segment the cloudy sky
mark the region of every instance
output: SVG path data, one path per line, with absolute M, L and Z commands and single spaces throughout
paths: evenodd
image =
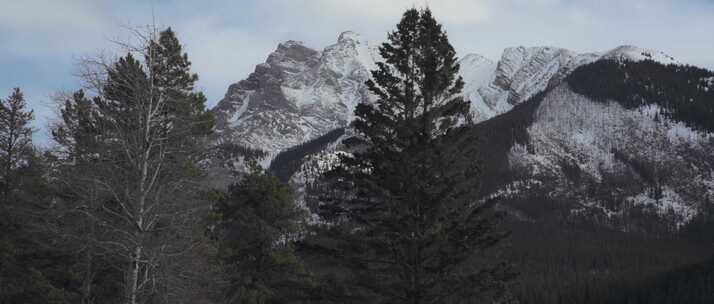
M 406 8 L 428 6 L 445 26 L 452 43 L 460 54 L 475 53 L 497 60 L 505 47 L 547 45 L 567 48 L 581 52 L 604 51 L 625 43 L 660 50 L 686 63 L 714 69 L 714 0 L 455 0 L 207 0 L 201 1 L 153 0 L 0 0 L 0 96 L 7 96 L 12 87 L 20 86 L 37 114 L 38 141 L 47 141 L 45 127 L 52 116 L 50 96 L 57 91 L 68 91 L 78 88 L 76 64 L 79 58 L 117 49 L 110 41 L 128 39 L 127 28 L 154 23 L 160 26 L 172 26 L 185 46 L 195 70 L 200 76 L 199 86 L 209 98 L 209 104 L 213 105 L 221 98 L 230 84 L 246 77 L 282 40 L 299 40 L 312 47 L 320 49 L 335 42 L 340 32 L 347 30 L 359 32 L 369 41 L 382 42 Z

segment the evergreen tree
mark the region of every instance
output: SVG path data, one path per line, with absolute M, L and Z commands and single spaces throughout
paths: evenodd
M 19 88 L 15 88 L 10 96 L 1 102 L 0 107 L 0 152 L 2 155 L 2 172 L 3 184 L 2 195 L 7 200 L 10 190 L 13 186 L 14 180 L 13 172 L 20 166 L 23 159 L 31 145 L 32 128 L 28 125 L 33 118 L 33 111 L 26 109 L 26 105 L 23 94 Z
M 181 133 L 209 133 L 213 127 L 214 121 L 211 113 L 205 108 L 206 98 L 202 92 L 194 90 L 194 84 L 198 79 L 198 75 L 190 71 L 191 64 L 178 39 L 172 29 L 168 28 L 160 33 L 158 39 L 150 41 L 149 50 L 145 59 L 151 70 L 151 79 L 158 98 L 165 98 L 173 101 L 166 105 L 164 112 L 167 117 L 167 122 L 175 129 L 181 129 Z
M 73 164 L 84 163 L 90 163 L 97 158 L 98 149 L 101 143 L 100 138 L 102 131 L 99 124 L 99 113 L 94 102 L 88 98 L 83 90 L 79 90 L 64 101 L 64 106 L 60 110 L 61 122 L 52 129 L 52 138 L 64 149 L 63 153 L 65 157 L 72 160 Z
M 298 236 L 305 216 L 304 211 L 295 205 L 293 194 L 289 186 L 281 182 L 275 177 L 254 166 L 251 173 L 229 188 L 228 193 L 218 195 L 216 205 L 216 221 L 215 234 L 220 244 L 219 248 L 220 256 L 230 283 L 227 287 L 227 303 L 297 303 L 305 297 L 301 292 L 307 284 L 307 274 L 294 253 L 293 242 Z
M 22 91 L 15 89 L 6 100 L 0 100 L 0 153 L 2 157 L 2 196 L 0 196 L 0 303 L 65 303 L 76 298 L 77 294 L 68 286 L 74 273 L 65 262 L 73 259 L 57 249 L 52 227 L 52 220 L 46 215 L 50 205 L 49 197 L 51 193 L 46 175 L 48 170 L 46 159 L 31 145 L 32 130 L 29 125 L 33 117 L 32 111 L 27 110 Z
M 350 274 L 344 278 L 348 288 L 340 301 L 379 303 L 478 303 L 505 299 L 505 282 L 510 275 L 505 264 L 499 262 L 499 257 L 485 254 L 505 235 L 495 230 L 495 217 L 487 205 L 476 202 L 479 170 L 476 161 L 476 147 L 468 129 L 459 125 L 469 121 L 469 103 L 460 96 L 464 83 L 458 73 L 459 67 L 455 53 L 446 35 L 429 10 L 407 10 L 396 28 L 379 50 L 385 62 L 380 62 L 367 86 L 379 98 L 374 104 L 358 104 L 354 126 L 365 145 L 351 155 L 342 157 L 340 166 L 325 176 L 345 193 L 340 196 L 329 196 L 322 211 L 323 217 L 332 222 L 322 226 L 314 239 L 307 242 L 312 249 L 335 258 L 336 265 Z

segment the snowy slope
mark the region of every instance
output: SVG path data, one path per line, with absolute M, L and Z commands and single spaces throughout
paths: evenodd
M 562 79 L 571 71 L 579 66 L 596 60 L 599 56 L 594 54 L 579 54 L 565 49 L 549 47 L 519 47 L 505 49 L 492 77 L 493 80 L 486 85 L 481 86 L 477 91 L 484 103 L 476 107 L 477 122 L 485 120 L 510 110 L 513 106 L 522 102 L 548 87 L 552 81 Z
M 483 120 L 485 116 L 492 112 L 479 92 L 480 89 L 486 86 L 494 80 L 497 64 L 493 61 L 477 54 L 468 54 L 459 60 L 460 68 L 460 73 L 465 83 L 463 91 L 464 96 L 471 101 L 471 111 L 476 120 Z
M 680 225 L 692 219 L 705 197 L 714 194 L 714 170 L 712 166 L 714 147 L 713 134 L 693 130 L 682 123 L 655 116 L 660 111 L 655 104 L 629 110 L 614 101 L 603 103 L 597 102 L 571 91 L 567 84 L 562 84 L 547 93 L 534 114 L 534 121 L 528 128 L 528 144 L 515 144 L 509 152 L 509 162 L 514 171 L 525 172 L 529 179 L 535 179 L 549 186 L 549 195 L 556 197 L 569 197 L 586 209 L 596 206 L 609 217 L 621 215 L 629 207 L 636 206 L 649 209 L 662 216 L 671 216 Z

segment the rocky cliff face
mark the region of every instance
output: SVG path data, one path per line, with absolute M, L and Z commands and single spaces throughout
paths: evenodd
M 602 59 L 608 59 L 638 61 L 649 59 L 666 64 L 679 64 L 674 58 L 658 51 L 629 46 L 621 46 L 603 53 L 590 53 L 580 54 L 566 49 L 551 47 L 518 47 L 505 49 L 500 59 L 496 64 L 477 55 L 467 55 L 461 60 L 462 69 L 461 73 L 466 83 L 464 93 L 472 102 L 472 110 L 477 121 L 483 121 L 508 111 L 518 104 L 530 98 L 534 95 L 561 82 L 565 76 L 578 67 Z
M 483 101 L 482 105 L 477 104 L 476 109 L 478 120 L 482 121 L 510 110 L 513 106 L 526 100 L 535 94 L 546 89 L 550 84 L 560 80 L 576 67 L 596 60 L 599 56 L 595 54 L 580 54 L 564 49 L 549 47 L 518 47 L 516 48 L 507 48 L 504 52 L 495 69 L 492 81 L 479 87 L 476 91 Z M 470 92 L 470 96 L 476 95 Z
M 369 69 L 373 68 L 375 53 L 374 49 L 356 34 L 351 32 L 341 34 L 336 44 L 329 46 L 321 51 L 310 49 L 299 42 L 291 41 L 281 43 L 263 64 L 259 64 L 248 78 L 230 86 L 225 96 L 212 111 L 216 114 L 218 141 L 238 144 L 274 153 L 324 134 L 333 129 L 348 124 L 356 103 L 368 101 L 369 95 L 364 84 L 369 76 Z

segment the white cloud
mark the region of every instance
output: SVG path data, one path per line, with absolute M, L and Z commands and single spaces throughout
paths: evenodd
M 0 27 L 9 27 L 17 30 L 30 31 L 66 31 L 79 30 L 87 28 L 95 28 L 103 26 L 104 22 L 101 17 L 98 1 L 86 0 L 67 0 L 63 1 L 51 0 L 0 0 Z
M 226 12 L 239 11 L 247 12 L 241 17 L 257 24 L 261 38 L 274 37 L 274 44 L 285 39 L 303 40 L 309 45 L 320 48 L 333 42 L 340 31 L 353 30 L 363 34 L 368 39 L 375 42 L 383 41 L 407 8 L 429 6 L 439 21 L 443 23 L 450 35 L 452 42 L 460 52 L 477 52 L 497 60 L 504 47 L 517 46 L 548 45 L 572 49 L 578 51 L 602 51 L 613 48 L 621 44 L 633 44 L 666 51 L 686 62 L 697 64 L 708 64 L 700 59 L 714 47 L 714 36 L 704 37 L 691 35 L 702 27 L 711 29 L 714 25 L 714 10 L 702 9 L 702 5 L 709 8 L 714 6 L 687 1 L 652 0 L 648 1 L 624 1 L 616 0 L 590 1 L 540 0 L 314 0 L 263 0 L 252 2 L 249 10 L 240 10 L 240 5 L 234 5 Z M 700 44 L 711 44 L 706 49 L 693 49 L 679 53 L 675 46 Z M 702 26 L 694 21 L 702 18 L 707 20 Z
M 318 12 L 322 15 L 331 15 L 342 20 L 369 19 L 379 21 L 395 21 L 406 9 L 414 7 L 428 7 L 445 22 L 461 24 L 471 24 L 481 22 L 489 18 L 489 7 L 496 1 L 460 0 L 388 0 L 390 1 L 379 0 L 341 1 L 343 0 L 314 0 L 301 3 L 306 11 Z
M 111 18 L 104 14 L 99 1 L 85 0 L 69 0 L 65 1 L 49 0 L 0 0 L 0 29 L 14 34 L 1 41 L 6 51 L 16 54 L 39 56 L 70 56 L 80 50 L 85 53 L 88 49 L 100 47 L 108 34 L 112 29 Z

